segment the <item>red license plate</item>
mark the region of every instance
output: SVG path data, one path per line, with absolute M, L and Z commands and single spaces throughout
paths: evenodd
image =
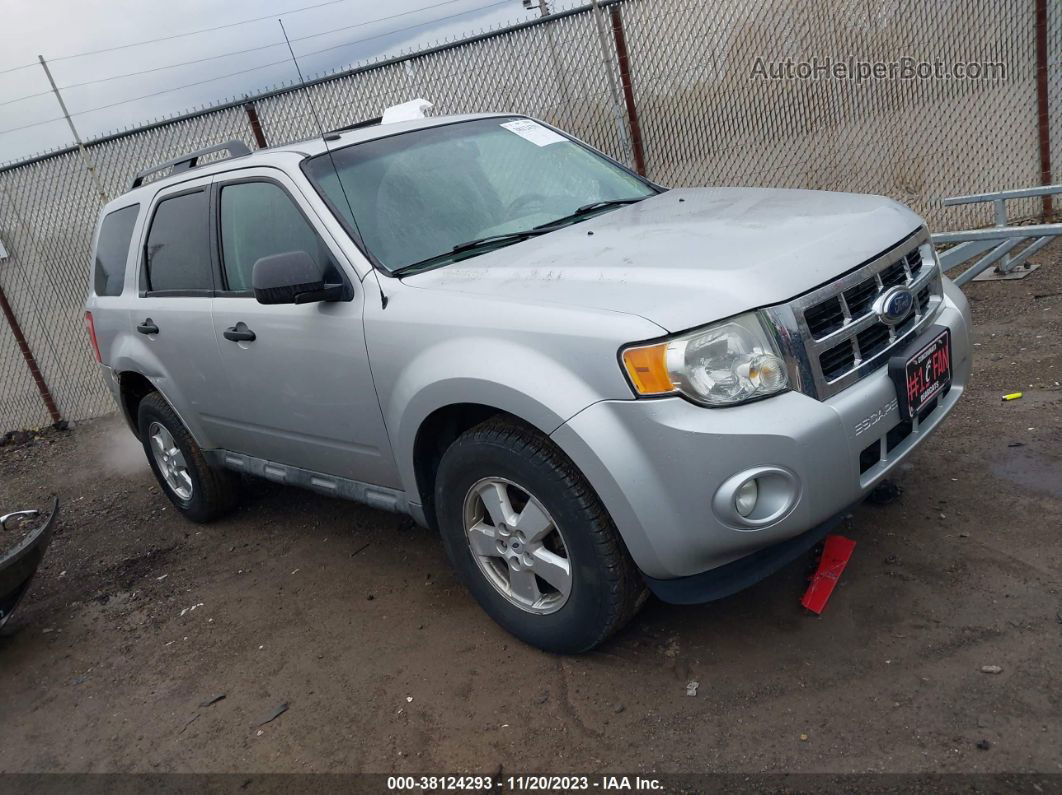
M 889 364 L 889 371 L 896 386 L 901 415 L 907 420 L 916 415 L 929 403 L 947 389 L 951 382 L 951 358 L 950 329 L 940 326 L 934 326 L 913 344 L 904 355 L 892 357 Z

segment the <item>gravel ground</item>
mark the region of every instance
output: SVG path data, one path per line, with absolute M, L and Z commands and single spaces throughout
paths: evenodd
M 53 492 L 63 500 L 60 526 L 33 588 L 0 639 L 0 771 L 256 771 L 556 773 L 616 771 L 1062 772 L 1062 549 L 1062 247 L 1041 253 L 1042 269 L 1022 282 L 971 284 L 978 344 L 973 386 L 947 423 L 898 476 L 903 495 L 887 507 L 860 507 L 844 532 L 858 542 L 854 555 L 824 615 L 815 618 L 799 607 L 811 557 L 738 595 L 707 606 L 673 607 L 652 600 L 628 628 L 594 653 L 564 659 L 527 648 L 496 627 L 455 582 L 436 536 L 401 517 L 275 485 L 249 480 L 241 509 L 231 518 L 206 527 L 183 522 L 156 487 L 137 442 L 115 417 L 0 449 L 0 507 L 44 507 Z M 1017 389 L 1025 398 L 1004 404 L 999 396 Z M 289 709 L 266 724 L 282 703 Z

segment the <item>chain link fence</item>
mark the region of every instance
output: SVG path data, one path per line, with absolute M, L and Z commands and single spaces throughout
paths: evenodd
M 649 177 L 666 186 L 743 185 L 816 188 L 885 194 L 911 205 L 936 228 L 991 224 L 985 207 L 941 208 L 943 196 L 1033 185 L 1040 181 L 1036 83 L 1036 0 L 967 0 L 961 4 L 914 0 L 727 0 L 709 7 L 696 0 L 608 0 L 598 12 L 587 7 L 311 81 L 306 87 L 286 87 L 252 99 L 262 135 L 269 145 L 289 143 L 327 131 L 379 116 L 385 107 L 422 96 L 434 102 L 436 114 L 505 110 L 539 117 L 630 163 L 639 142 Z M 100 380 L 82 325 L 81 307 L 88 284 L 90 242 L 102 199 L 78 152 L 71 149 L 0 170 L 0 236 L 10 256 L 0 262 L 0 284 L 63 418 L 77 420 L 108 413 L 114 407 Z M 253 144 L 257 137 L 243 104 L 234 104 L 112 135 L 87 145 L 104 193 L 113 197 L 123 192 L 136 171 L 234 137 Z M 51 420 L 10 329 L 0 324 L 0 430 L 43 426 Z M 1001 64 L 1005 73 L 987 79 L 803 77 L 799 64 L 846 63 L 938 61 L 951 70 L 958 64 Z M 1062 8 L 1051 2 L 1048 20 L 1050 131 L 1056 153 L 1062 145 Z M 1037 215 L 1040 204 L 1031 199 L 1013 208 L 1015 217 Z M 622 68 L 616 27 L 623 31 L 629 56 Z M 788 64 L 790 76 L 771 77 Z M 630 136 L 635 118 L 642 134 Z
M 1034 2 L 971 0 L 960 4 L 902 0 L 826 0 L 729 3 L 727 14 L 706 13 L 696 0 L 657 0 L 630 4 L 626 14 L 638 110 L 642 118 L 651 175 L 669 185 L 734 184 L 815 188 L 884 194 L 909 204 L 935 227 L 989 224 L 988 207 L 943 211 L 937 203 L 943 196 L 1039 183 Z M 901 65 L 904 58 L 942 63 L 947 70 L 968 64 L 1002 64 L 1005 71 L 999 79 L 773 79 L 760 75 L 792 62 L 791 74 L 800 75 L 802 62 L 821 67 L 845 61 L 850 55 L 868 64 Z M 1014 209 L 1017 215 L 1037 212 L 1033 202 Z M 699 57 L 675 57 L 676 53 L 699 53 Z
M 0 173 L 0 236 L 10 256 L 0 263 L 0 285 L 63 418 L 74 421 L 112 412 L 115 406 L 100 377 L 82 322 L 83 303 L 88 289 L 91 236 L 103 201 L 78 152 L 66 152 Z M 251 141 L 251 129 L 243 109 L 233 108 L 176 121 L 118 136 L 91 145 L 89 153 L 104 192 L 112 198 L 126 191 L 133 176 L 141 168 L 232 137 Z M 5 324 L 0 333 L 0 431 L 49 425 L 52 420 L 30 375 L 23 354 L 14 343 L 10 328 Z

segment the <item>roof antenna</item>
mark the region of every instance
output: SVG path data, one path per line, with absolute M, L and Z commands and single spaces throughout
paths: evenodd
M 351 221 L 359 238 L 363 239 L 360 233 L 352 206 L 334 159 L 329 143 L 329 139 L 325 132 L 311 94 L 307 90 L 306 95 L 311 111 L 330 163 L 334 172 L 345 202 L 347 206 Z M 307 88 L 306 82 L 302 73 L 284 25 L 282 19 L 277 19 L 299 78 L 300 85 L 305 91 Z M 375 265 L 370 261 L 370 266 L 377 282 L 381 298 L 381 305 L 384 310 L 388 303 L 388 298 L 384 292 Z

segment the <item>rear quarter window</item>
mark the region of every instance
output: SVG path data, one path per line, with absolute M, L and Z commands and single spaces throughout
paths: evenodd
M 112 212 L 106 215 L 102 223 L 95 253 L 94 278 L 94 291 L 97 296 L 116 296 L 121 294 L 123 290 L 129 251 L 133 229 L 139 213 L 140 205 L 136 204 Z
M 212 291 L 213 283 L 209 236 L 209 205 L 207 191 L 200 190 L 162 200 L 156 207 L 145 247 L 146 287 L 149 292 L 190 291 Z

